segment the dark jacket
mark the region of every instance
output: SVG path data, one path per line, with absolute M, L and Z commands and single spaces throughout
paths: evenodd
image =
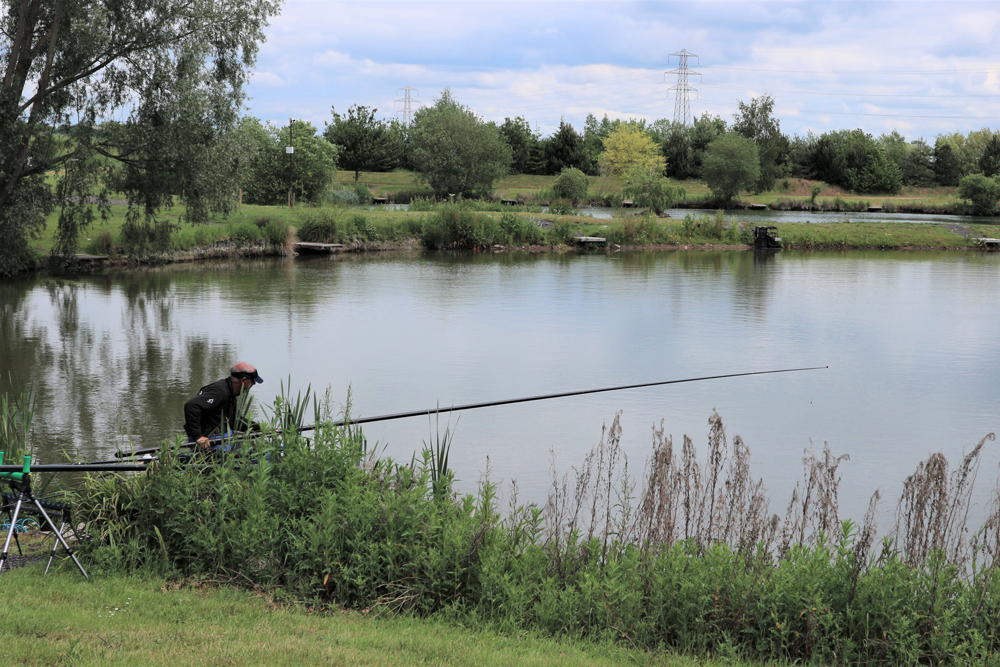
M 201 437 L 225 433 L 241 426 L 237 424 L 236 413 L 239 397 L 233 392 L 231 380 L 227 377 L 202 387 L 197 395 L 185 403 L 184 410 L 185 420 L 184 429 L 190 439 L 194 441 Z

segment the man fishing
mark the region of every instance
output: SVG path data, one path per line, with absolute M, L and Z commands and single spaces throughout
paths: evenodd
M 238 423 L 237 410 L 240 395 L 244 391 L 249 391 L 254 385 L 264 382 L 253 365 L 243 362 L 233 365 L 229 376 L 202 387 L 197 395 L 186 402 L 184 408 L 185 421 L 184 429 L 190 440 L 196 442 L 199 447 L 207 451 L 210 446 L 210 436 L 225 434 L 235 430 L 246 430 L 248 424 L 241 419 Z

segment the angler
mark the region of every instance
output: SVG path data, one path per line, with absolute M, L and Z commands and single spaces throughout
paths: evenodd
M 197 395 L 186 402 L 184 408 L 185 421 L 184 429 L 189 439 L 205 450 L 209 449 L 211 436 L 249 430 L 251 425 L 237 413 L 239 398 L 243 391 L 248 391 L 255 385 L 263 382 L 255 367 L 244 361 L 233 366 L 229 376 L 202 387 Z

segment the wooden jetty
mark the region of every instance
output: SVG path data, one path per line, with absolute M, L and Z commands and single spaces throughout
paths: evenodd
M 91 263 L 102 262 L 107 260 L 110 258 L 106 255 L 93 255 L 82 253 L 78 253 L 74 256 L 76 260 L 83 263 Z
M 306 242 L 296 242 L 293 246 L 294 250 L 301 254 L 326 254 L 335 252 L 339 249 L 343 248 L 343 244 Z
M 750 204 L 748 208 L 751 210 L 767 210 L 768 206 L 765 204 Z
M 501 205 L 510 206 L 517 205 L 517 200 L 513 199 L 501 199 L 500 201 Z
M 597 237 L 581 236 L 576 238 L 577 244 L 580 245 L 586 245 L 595 244 L 597 245 L 606 244 L 607 242 L 606 238 L 602 237 Z
M 883 211 L 883 207 L 881 206 L 868 206 L 867 209 L 868 212 L 881 212 Z
M 388 197 L 373 197 L 372 200 L 374 205 L 388 204 Z
M 1000 248 L 1000 239 L 994 238 L 976 238 L 975 240 L 979 245 L 981 247 L 988 249 L 996 249 Z

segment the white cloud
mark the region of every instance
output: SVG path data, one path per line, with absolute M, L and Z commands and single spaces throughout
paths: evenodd
M 587 113 L 612 117 L 672 118 L 674 101 L 666 92 L 673 81 L 662 73 L 677 66 L 668 55 L 684 48 L 701 56 L 694 68 L 705 76 L 691 81 L 700 94 L 690 102 L 695 116 L 707 111 L 729 119 L 739 100 L 767 91 L 774 93 L 783 130 L 790 133 L 860 127 L 877 134 L 890 124 L 915 136 L 982 127 L 984 117 L 1000 117 L 1000 98 L 959 96 L 1000 94 L 1000 46 L 995 39 L 1000 17 L 988 3 L 809 3 L 608 3 L 330 2 L 289 0 L 270 28 L 260 55 L 260 72 L 250 84 L 251 110 L 258 116 L 326 118 L 331 104 L 340 109 L 357 103 L 377 107 L 391 116 L 397 89 L 408 84 L 420 90 L 418 98 L 428 103 L 446 87 L 479 113 L 495 121 L 520 114 L 548 133 L 564 117 L 579 129 Z M 968 119 L 920 119 L 911 116 L 964 116 Z M 891 117 L 859 116 L 851 113 L 883 113 Z M 988 74 L 959 70 L 994 70 Z

